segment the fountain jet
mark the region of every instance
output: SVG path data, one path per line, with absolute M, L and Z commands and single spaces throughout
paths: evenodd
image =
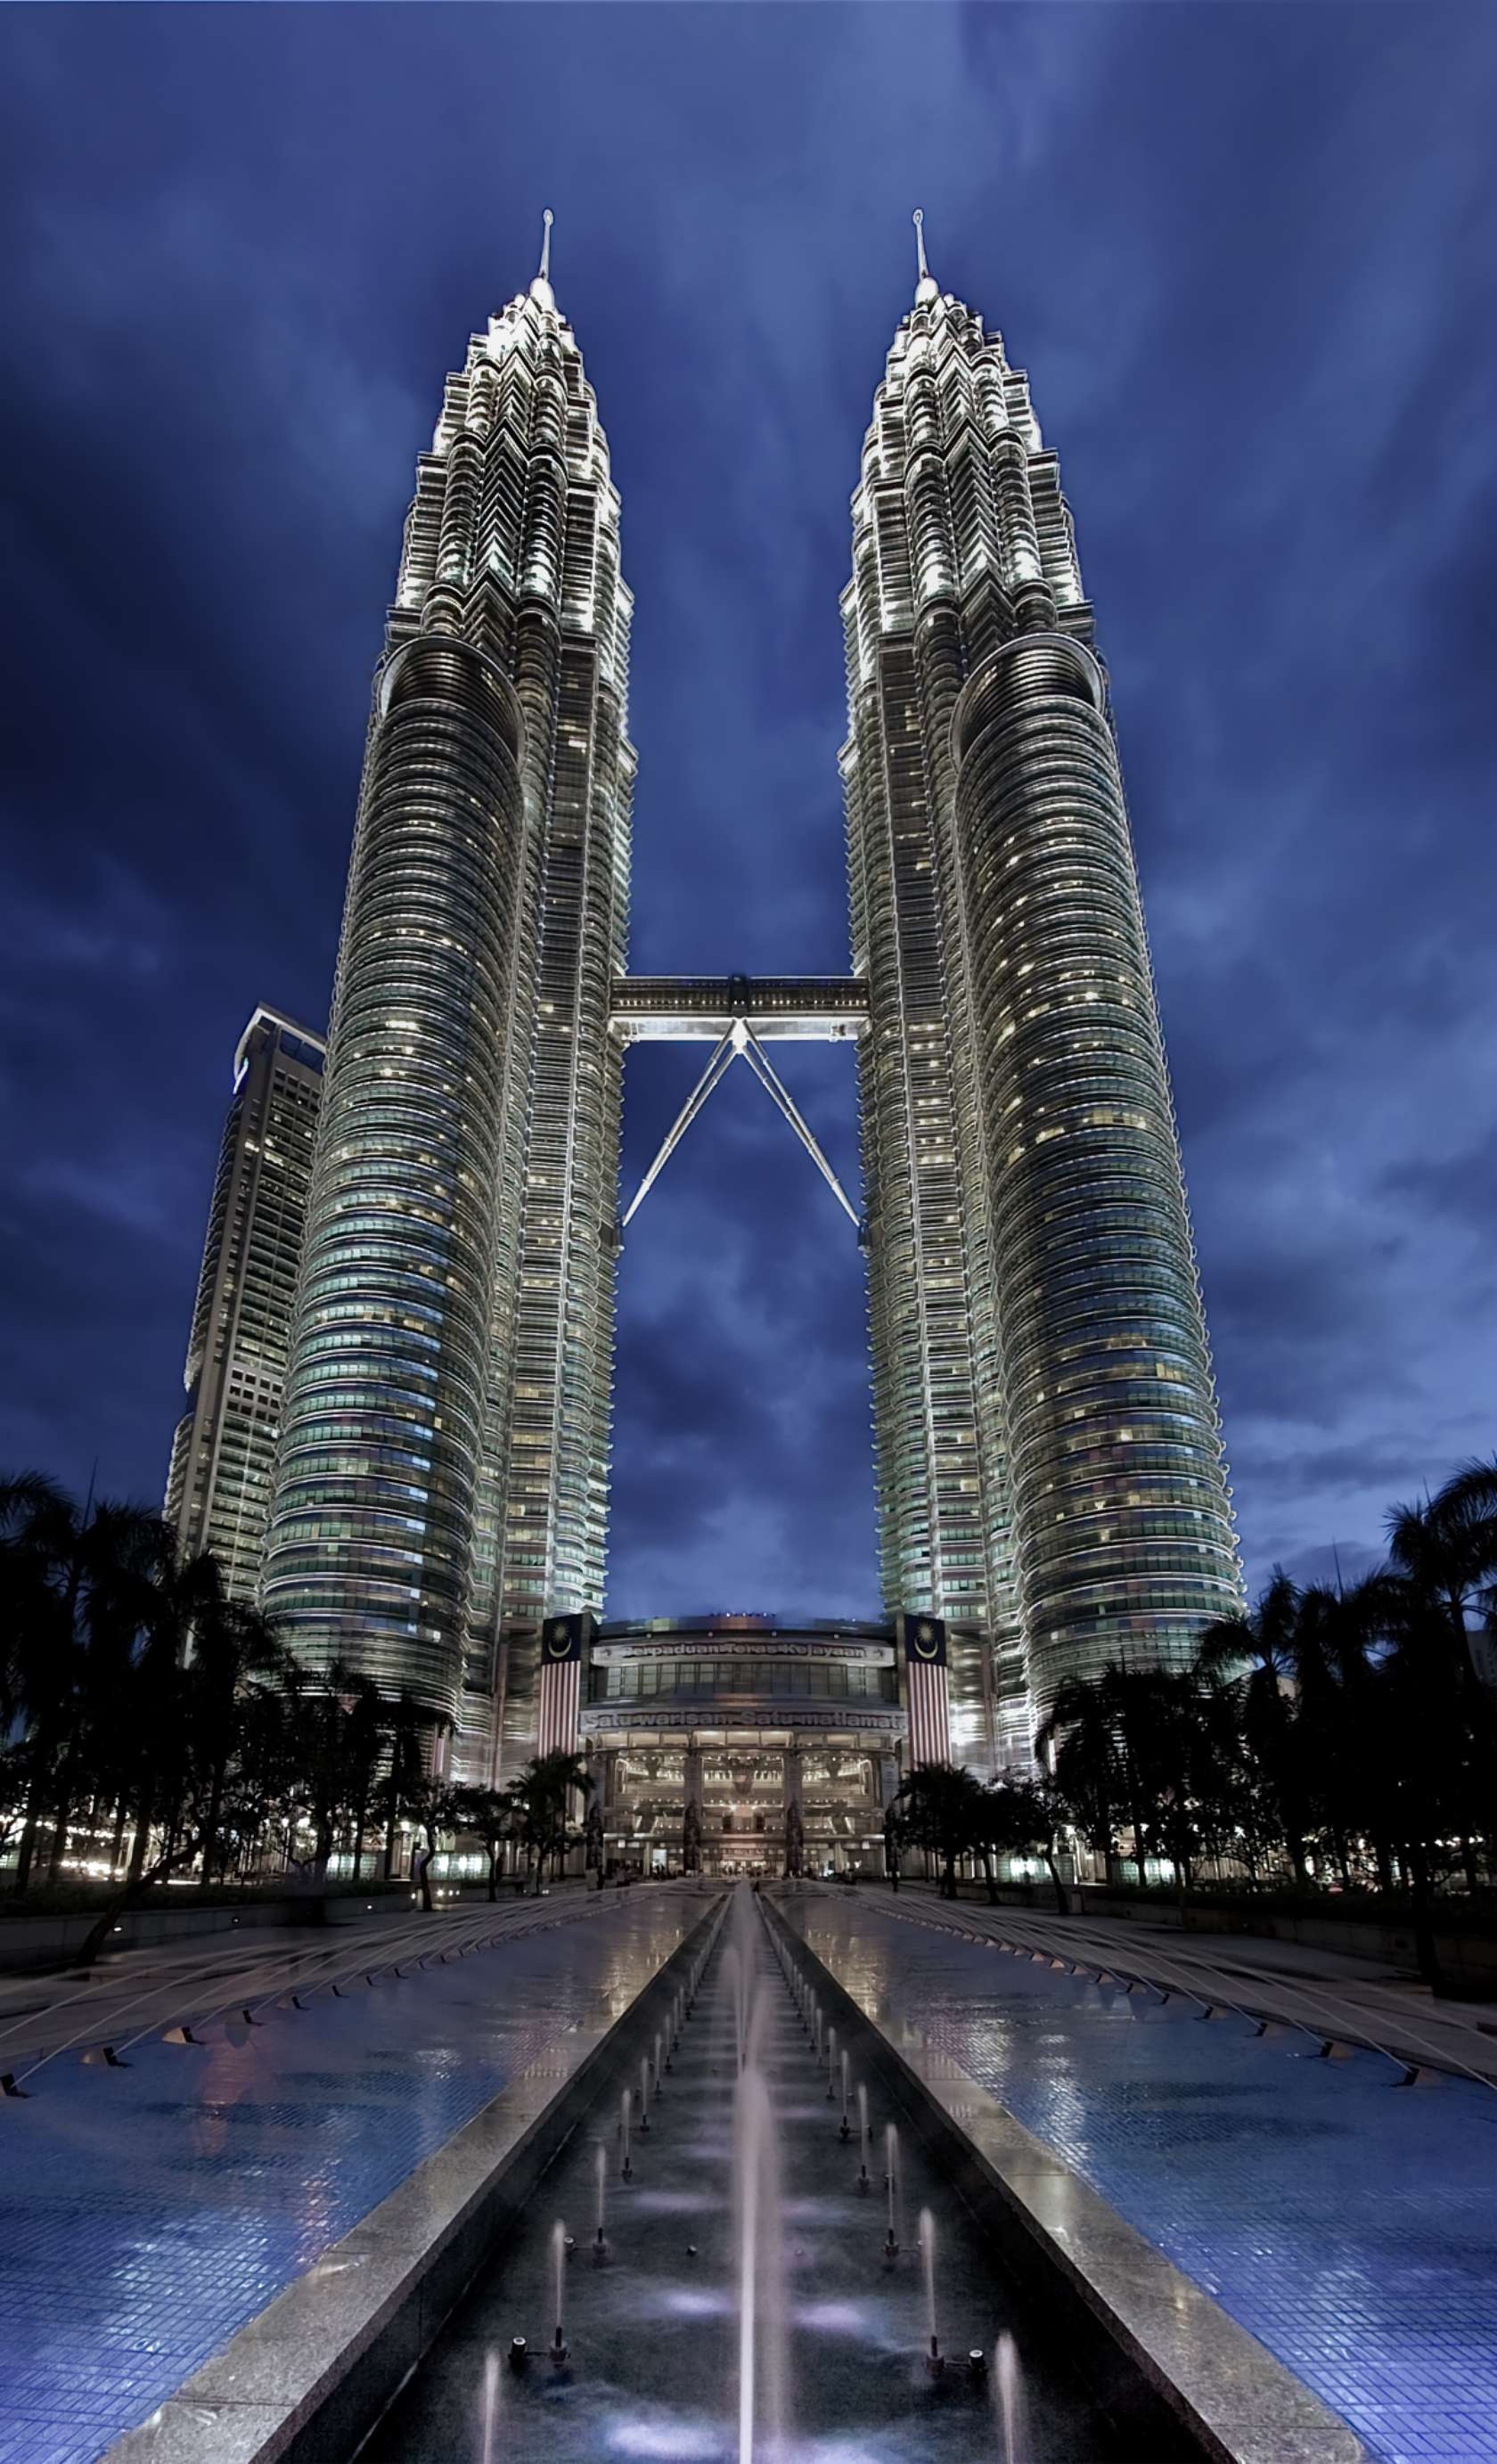
M 884 2248 L 885 2259 L 892 2261 L 898 2255 L 900 2246 L 897 2234 L 897 2173 L 898 2137 L 896 2125 L 891 2122 L 886 2127 L 885 2141 L 886 2160 L 885 2181 L 887 2195 L 888 2227 Z
M 485 2360 L 481 2464 L 495 2464 L 495 2434 L 499 2397 L 499 2370 L 497 2354 L 491 2349 Z
M 937 2335 L 935 2267 L 935 2226 L 933 2212 L 927 2208 L 920 2210 L 917 2232 L 922 2259 L 926 2307 L 926 2321 L 928 2341 L 927 2366 L 932 2375 L 939 2375 L 943 2366 Z
M 763 1990 L 754 1995 L 741 2040 L 743 2057 L 735 2093 L 733 2182 L 738 2312 L 738 2413 L 737 2464 L 767 2464 L 784 2453 L 786 2330 L 778 2141 L 763 2057 L 763 2038 L 769 2013 Z M 737 1903 L 752 1925 L 752 1906 L 745 1894 Z M 742 1973 L 747 1979 L 750 1951 L 745 1942 Z
M 1013 2335 L 1004 2330 L 997 2338 L 994 2398 L 1002 2464 L 1026 2464 L 1022 2374 Z
M 552 2244 L 555 2328 L 550 2356 L 553 2371 L 560 2371 L 565 2365 L 569 2354 L 564 2333 L 564 2308 L 565 2277 L 568 2239 L 565 2223 L 559 2219 L 552 2229 Z
M 606 2155 L 605 2145 L 600 2141 L 595 2152 L 596 2204 L 596 2233 L 592 2250 L 594 2263 L 600 2265 L 606 2263 L 610 2255 L 605 2235 Z

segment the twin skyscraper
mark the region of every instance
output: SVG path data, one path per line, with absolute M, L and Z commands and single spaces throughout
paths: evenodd
M 877 391 L 852 505 L 852 575 L 843 600 L 850 724 L 841 758 L 848 824 L 851 969 L 846 981 L 627 978 L 633 748 L 627 733 L 630 598 L 620 569 L 620 500 L 579 347 L 550 286 L 549 231 L 538 277 L 472 339 L 418 472 L 370 716 L 260 1575 L 262 1600 L 306 1663 L 345 1662 L 419 1700 L 449 1765 L 485 1778 L 536 1749 L 542 1624 L 604 1606 L 624 1057 L 640 1033 L 693 1035 L 754 1060 L 777 1035 L 846 1033 L 858 1046 L 881 1574 L 887 1613 L 936 1620 L 945 1633 L 954 1756 L 986 1769 L 1020 1759 L 1061 1681 L 1116 1661 L 1181 1664 L 1200 1625 L 1239 1605 L 1240 1582 L 1202 1309 L 1109 701 L 1058 471 L 1000 336 L 920 269 Z

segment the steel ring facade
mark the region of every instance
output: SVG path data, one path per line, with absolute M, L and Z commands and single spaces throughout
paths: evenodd
M 303 1261 L 294 1366 L 284 1404 L 276 1506 L 263 1595 L 298 1656 L 315 1667 L 345 1655 L 390 1693 L 406 1688 L 445 1724 L 458 1719 L 474 1498 L 491 1387 L 489 1341 L 504 1084 L 523 918 L 524 818 L 519 708 L 506 680 L 478 649 L 452 638 L 429 634 L 396 652 L 381 679 L 350 880 L 327 1078 Z
M 995 655 L 970 679 L 958 709 L 956 825 L 969 934 L 1012 1481 L 1032 1685 L 1043 1702 L 1068 1677 L 1093 1675 L 1131 1648 L 1137 1661 L 1189 1663 L 1200 1624 L 1236 1607 L 1237 1570 L 1227 1519 L 1218 1419 L 1171 1101 L 1120 779 L 1097 666 L 1083 648 L 1056 636 L 1024 636 Z

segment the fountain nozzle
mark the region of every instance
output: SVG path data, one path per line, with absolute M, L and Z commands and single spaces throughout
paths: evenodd
M 969 2373 L 974 2380 L 985 2379 L 987 2372 L 987 2363 L 985 2354 L 982 2348 L 971 2348 L 967 2358 L 967 2365 Z
M 940 2353 L 936 2336 L 933 2332 L 929 2342 L 929 2349 L 926 2359 L 926 2367 L 932 2377 L 941 2375 L 945 2364 Z
M 609 2263 L 611 2253 L 603 2229 L 600 2227 L 591 2246 L 592 2260 L 595 2266 L 604 2266 Z
M 867 2196 L 871 2192 L 872 2184 L 865 2163 L 860 2170 L 857 2186 L 859 2194 Z
M 900 2246 L 892 2225 L 888 2230 L 883 2248 L 883 2255 L 886 2262 L 891 2262 L 898 2256 Z
M 630 2158 L 626 2154 L 621 2170 L 621 2179 L 627 2182 L 633 2179 Z
M 565 2341 L 561 2323 L 559 2321 L 556 2328 L 555 2337 L 550 2349 L 549 2357 L 553 2370 L 559 2371 L 565 2366 L 569 2353 L 569 2348 Z
M 509 2361 L 511 2368 L 517 2372 L 523 2371 L 528 2364 L 529 2354 L 527 2339 L 522 2335 L 517 2335 L 512 2338 L 509 2352 Z
M 842 2117 L 839 2135 L 841 2143 L 845 2145 L 850 2143 L 852 2133 L 848 2116 L 845 2112 Z

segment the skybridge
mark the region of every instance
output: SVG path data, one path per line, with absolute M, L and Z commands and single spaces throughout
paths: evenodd
M 739 974 L 723 977 L 623 977 L 614 979 L 610 1002 L 610 1032 L 627 1044 L 649 1041 L 695 1041 L 717 1044 L 740 1019 L 760 1041 L 832 1042 L 860 1039 L 870 1023 L 867 981 L 857 978 L 754 977 Z

